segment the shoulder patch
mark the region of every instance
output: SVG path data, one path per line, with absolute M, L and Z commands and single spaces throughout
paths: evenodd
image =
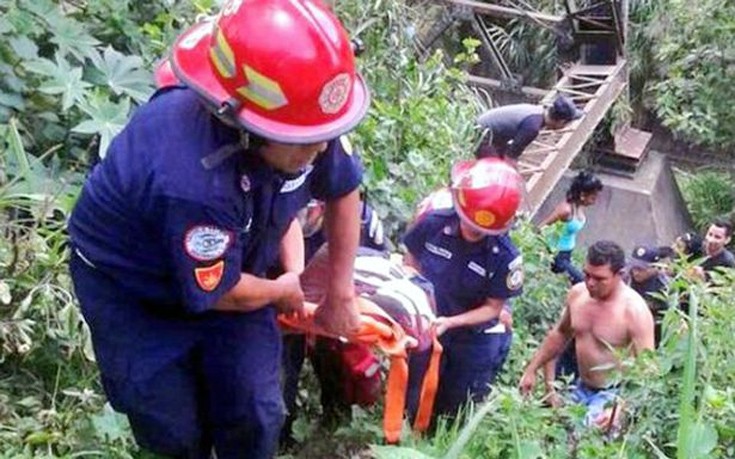
M 231 245 L 233 241 L 232 233 L 212 225 L 198 225 L 189 229 L 186 233 L 184 239 L 184 249 L 188 256 L 198 261 L 210 261 L 221 257 Z
M 524 280 L 524 272 L 521 266 L 509 272 L 506 278 L 506 285 L 508 289 L 514 291 L 519 289 L 522 287 Z
M 206 292 L 210 292 L 217 288 L 221 282 L 224 272 L 225 261 L 221 260 L 212 266 L 196 268 L 194 272 L 196 281 L 199 287 Z

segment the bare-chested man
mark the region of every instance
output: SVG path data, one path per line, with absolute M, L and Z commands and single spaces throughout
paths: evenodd
M 654 323 L 652 314 L 641 296 L 625 284 L 621 276 L 625 263 L 625 253 L 616 243 L 608 241 L 598 241 L 589 248 L 584 269 L 584 283 L 575 284 L 569 291 L 564 311 L 560 320 L 548 334 L 526 368 L 519 384 L 522 394 L 528 394 L 535 384 L 537 370 L 543 367 L 545 363 L 561 354 L 570 339 L 575 338 L 579 377 L 571 397 L 574 402 L 585 404 L 589 408 L 585 420 L 587 425 L 609 426 L 614 413 L 605 407 L 615 398 L 615 389 L 612 385 L 610 366 L 618 364 L 611 349 L 630 349 L 636 355 L 645 350 L 654 348 Z M 546 380 L 546 390 L 553 404 L 558 403 L 552 380 Z

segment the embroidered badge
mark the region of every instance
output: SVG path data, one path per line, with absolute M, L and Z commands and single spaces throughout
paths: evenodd
M 332 114 L 336 113 L 342 109 L 347 101 L 348 96 L 351 83 L 351 77 L 346 73 L 341 73 L 325 84 L 319 96 L 319 104 L 322 111 L 327 114 Z
M 524 272 L 522 267 L 518 267 L 511 271 L 510 271 L 506 278 L 506 285 L 509 290 L 518 290 L 523 285 L 524 277 Z
M 446 249 L 437 246 L 433 244 L 427 242 L 425 245 L 426 250 L 434 254 L 447 259 L 451 259 L 452 257 L 452 253 Z
M 468 268 L 482 277 L 485 277 L 486 273 L 487 273 L 485 269 L 477 263 L 473 261 L 471 261 L 467 264 Z
M 224 254 L 231 244 L 233 240 L 231 233 L 215 226 L 205 225 L 199 225 L 188 230 L 184 239 L 184 247 L 187 254 L 192 258 L 198 261 L 210 261 L 219 258 Z
M 224 271 L 224 261 L 222 260 L 209 267 L 205 267 L 195 268 L 195 278 L 200 288 L 206 292 L 210 292 L 217 288 L 222 279 Z
M 246 193 L 250 191 L 252 184 L 251 186 L 251 181 L 248 175 L 244 173 L 241 177 L 240 184 L 242 191 Z

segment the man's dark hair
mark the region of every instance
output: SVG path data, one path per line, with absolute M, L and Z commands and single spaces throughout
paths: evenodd
M 719 217 L 712 220 L 712 225 L 725 229 L 725 237 L 731 237 L 732 233 L 732 224 L 730 220 L 724 217 Z
M 622 248 L 614 242 L 605 240 L 595 242 L 592 246 L 589 247 L 587 255 L 587 261 L 590 265 L 597 266 L 609 265 L 613 273 L 617 273 L 623 269 L 625 265 L 625 254 Z

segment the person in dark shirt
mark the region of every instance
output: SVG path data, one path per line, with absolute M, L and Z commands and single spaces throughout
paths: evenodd
M 283 253 L 281 246 L 294 239 L 296 214 L 313 197 L 327 202 L 326 228 L 330 251 L 327 293 L 315 316 L 322 326 L 339 335 L 352 333 L 359 325 L 352 275 L 359 230 L 359 189 L 363 170 L 340 138 L 360 123 L 370 105 L 367 85 L 356 70 L 353 50 L 346 31 L 325 5 L 308 0 L 228 0 L 217 16 L 195 24 L 181 35 L 172 47 L 170 63 L 179 83 L 161 88 L 138 109 L 126 126 L 112 141 L 107 153 L 87 179 L 70 218 L 70 272 L 82 314 L 88 324 L 104 391 L 113 408 L 127 415 L 138 446 L 158 455 L 195 459 L 273 458 L 285 412 L 280 387 L 281 334 L 276 321 L 276 312 L 301 312 L 304 295 L 297 272 L 303 267 L 295 253 Z M 266 272 L 281 257 L 284 274 L 268 280 Z
M 670 281 L 661 266 L 656 265 L 664 260 L 667 254 L 658 247 L 641 245 L 634 248 L 629 262 L 630 280 L 630 285 L 646 302 L 653 315 L 655 323 L 654 333 L 656 346 L 661 340 L 661 325 L 664 312 L 668 307 L 668 303 L 659 295 L 665 292 Z
M 711 272 L 717 268 L 731 268 L 735 267 L 735 256 L 725 247 L 731 242 L 732 228 L 732 224 L 727 220 L 723 218 L 717 218 L 712 223 L 708 229 L 704 239 L 704 253 L 706 257 L 700 265 L 694 268 L 695 275 L 703 280 L 711 281 Z
M 574 120 L 581 118 L 583 114 L 568 97 L 560 95 L 553 102 L 551 106 L 547 107 L 531 104 L 516 104 L 503 106 L 491 109 L 480 115 L 477 120 L 478 125 L 485 131 L 475 154 L 476 158 L 481 158 L 493 156 L 515 160 L 521 155 L 524 150 L 539 134 L 543 128 L 553 130 L 562 129 Z

